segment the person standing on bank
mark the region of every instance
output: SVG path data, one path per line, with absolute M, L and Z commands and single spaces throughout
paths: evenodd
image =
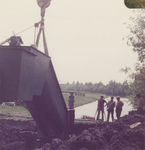
M 110 114 L 111 112 L 112 120 L 113 123 L 114 119 L 114 111 L 115 105 L 115 101 L 113 101 L 114 97 L 112 96 L 111 95 L 111 99 L 107 104 L 107 109 L 108 113 L 107 118 L 107 122 L 109 122 Z
M 137 103 L 137 111 L 139 114 L 143 114 L 143 108 L 145 104 L 140 94 L 138 94 L 140 93 L 136 94 L 137 100 L 138 98 Z
M 105 108 L 104 103 L 108 104 L 107 103 L 104 99 L 104 96 L 100 96 L 100 100 L 98 100 L 98 107 L 96 112 L 98 113 L 97 118 L 97 120 L 99 120 L 100 114 L 101 111 L 102 113 L 102 122 L 104 119 L 104 106 Z
M 75 98 L 72 91 L 71 93 L 70 91 L 70 96 L 68 98 L 68 106 L 70 110 L 73 110 L 74 108 L 74 104 Z
M 121 112 L 122 112 L 122 108 L 124 104 L 120 99 L 120 97 L 118 95 L 116 98 L 117 100 L 116 111 L 116 115 L 118 122 L 120 120 Z

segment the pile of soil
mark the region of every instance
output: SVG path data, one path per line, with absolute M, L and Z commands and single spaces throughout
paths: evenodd
M 36 134 L 35 123 L 31 121 L 21 122 L 22 121 L 5 120 L 0 120 L 0 150 L 24 150 L 28 149 L 33 150 L 35 146 L 35 144 L 34 144 L 36 140 Z M 17 123 L 21 126 L 14 126 L 15 122 L 19 122 Z M 24 126 L 23 124 L 24 122 Z
M 74 134 L 69 138 L 65 141 L 61 141 L 60 139 L 54 139 L 50 142 L 49 143 L 45 142 L 42 146 L 38 148 L 37 146 L 36 139 L 37 134 L 36 133 L 36 125 L 34 121 L 16 121 L 16 122 L 8 120 L 0 120 L 0 150 L 36 150 L 36 146 L 38 150 L 144 150 L 145 148 L 145 116 L 143 115 L 138 114 L 134 114 L 132 115 L 127 115 L 123 117 L 122 116 L 119 123 L 118 121 L 112 122 L 97 122 L 96 124 L 86 125 L 88 124 L 83 124 L 81 129 L 81 124 L 77 125 L 75 124 L 74 130 Z M 131 125 L 138 122 L 140 123 L 136 126 L 132 127 Z M 79 127 L 81 131 L 79 131 L 77 127 Z
M 81 134 L 77 135 L 74 134 L 73 136 L 66 141 L 62 141 L 59 139 L 54 139 L 50 142 L 52 143 L 47 143 L 39 150 L 144 150 L 145 148 L 145 116 L 143 115 L 135 114 L 133 115 L 127 115 L 121 118 L 119 122 L 118 121 L 112 122 L 100 122 L 96 123 L 95 127 L 88 128 L 87 130 L 83 130 Z M 130 125 L 136 123 L 139 122 L 139 125 L 133 128 L 132 129 Z

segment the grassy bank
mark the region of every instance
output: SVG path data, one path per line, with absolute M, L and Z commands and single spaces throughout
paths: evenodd
M 75 96 L 75 100 L 74 107 L 82 106 L 83 105 L 96 101 L 98 99 L 100 99 L 101 94 L 96 94 L 86 93 L 85 96 Z M 68 98 L 70 94 L 68 93 L 64 93 L 63 95 L 66 105 L 67 107 L 68 105 Z M 105 99 L 107 96 L 104 95 Z
M 28 110 L 24 107 L 20 106 L 16 106 L 12 107 L 13 106 L 4 106 L 0 105 L 0 119 L 12 119 L 12 116 L 14 120 L 27 120 L 31 119 L 31 116 Z M 100 95 L 102 94 L 94 94 L 86 93 L 85 96 L 75 96 L 75 107 L 81 106 L 95 101 L 100 98 Z M 64 93 L 66 94 L 63 94 L 64 99 L 67 107 L 68 107 L 68 101 L 69 93 Z M 108 96 L 104 96 L 105 98 Z

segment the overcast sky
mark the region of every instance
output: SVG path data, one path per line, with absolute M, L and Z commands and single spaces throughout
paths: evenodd
M 132 9 L 128 9 L 124 4 L 124 0 L 56 0 L 52 0 L 50 6 L 46 9 L 45 18 L 45 30 L 48 48 L 55 70 L 59 83 L 64 83 L 68 82 L 70 83 L 80 81 L 78 82 L 83 83 L 88 82 L 97 83 L 101 81 L 106 85 L 110 80 L 114 80 L 121 83 L 125 80 L 127 76 L 119 71 L 120 69 L 126 66 L 132 67 L 137 60 L 137 55 L 132 51 L 130 47 L 127 47 L 126 42 L 121 39 L 126 37 L 129 32 L 126 27 L 123 23 L 128 21 L 130 16 L 133 16 L 133 12 Z M 36 0 L 6 0 L 1 3 L 0 8 L 0 42 L 13 35 L 13 31 L 15 34 L 25 29 L 34 25 L 34 23 L 41 21 L 40 10 Z M 34 43 L 34 28 L 32 28 L 18 35 L 22 37 L 22 38 L 25 45 L 30 45 Z M 42 48 L 43 44 L 41 42 L 39 49 L 43 50 Z

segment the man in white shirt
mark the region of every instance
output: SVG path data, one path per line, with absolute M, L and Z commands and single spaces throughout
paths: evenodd
M 109 120 L 110 114 L 111 112 L 112 120 L 113 123 L 114 119 L 114 112 L 115 102 L 113 101 L 114 97 L 112 96 L 111 95 L 111 99 L 107 104 L 107 109 L 108 113 L 107 118 L 107 123 Z

